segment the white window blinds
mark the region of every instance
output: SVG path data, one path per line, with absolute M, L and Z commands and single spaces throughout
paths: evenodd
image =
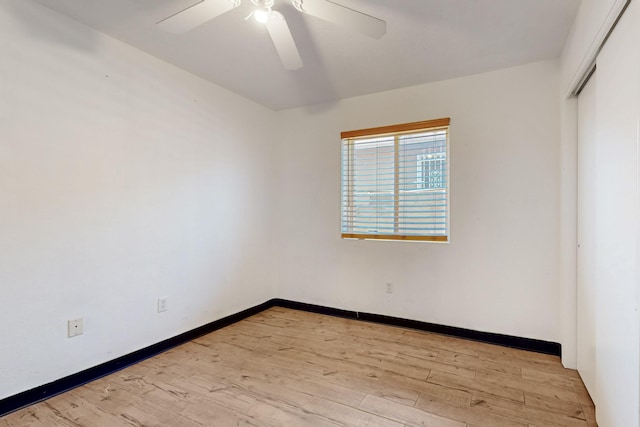
M 342 134 L 342 238 L 448 241 L 449 229 L 449 118 L 386 127 L 346 132 Z

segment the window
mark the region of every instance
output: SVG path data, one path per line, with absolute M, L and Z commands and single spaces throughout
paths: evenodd
M 448 128 L 451 120 L 447 118 L 385 127 L 345 132 L 341 134 L 342 144 L 342 238 L 434 241 L 447 242 L 449 234 L 449 181 Z

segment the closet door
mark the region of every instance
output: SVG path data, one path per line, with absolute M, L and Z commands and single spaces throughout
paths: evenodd
M 640 321 L 638 317 L 640 278 L 640 199 L 639 195 L 640 159 L 639 141 L 640 124 L 640 1 L 633 0 L 630 4 L 598 55 L 596 76 L 597 156 L 596 222 L 597 244 L 596 277 L 597 288 L 596 327 L 596 412 L 599 425 L 605 427 L 640 427 Z
M 578 252 L 577 273 L 578 369 L 595 403 L 597 422 L 604 427 L 640 427 L 640 321 L 639 317 L 640 285 L 640 50 L 637 45 L 640 38 L 640 1 L 631 1 L 596 58 L 597 70 L 578 98 L 579 125 L 578 130 Z
M 596 146 L 597 141 L 596 114 L 596 78 L 593 74 L 578 97 L 578 199 L 577 238 L 578 242 L 577 255 L 577 364 L 578 370 L 591 396 L 595 396 L 595 379 L 596 309 L 596 203 L 597 199 L 596 190 L 597 169 Z

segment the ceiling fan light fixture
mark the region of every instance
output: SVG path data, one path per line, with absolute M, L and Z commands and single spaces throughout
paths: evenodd
M 265 24 L 269 21 L 270 16 L 272 12 L 272 8 L 274 5 L 274 0 L 250 0 L 256 8 L 252 13 L 257 22 Z
M 270 11 L 266 9 L 258 9 L 256 10 L 255 10 L 253 15 L 257 22 L 264 24 L 268 22 L 270 14 Z

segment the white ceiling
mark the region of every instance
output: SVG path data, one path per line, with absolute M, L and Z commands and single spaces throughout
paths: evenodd
M 340 4 L 387 21 L 388 33 L 379 40 L 372 39 L 346 28 L 342 28 L 297 11 L 288 0 L 275 0 L 275 9 L 280 10 L 286 17 L 304 62 L 304 68 L 294 71 L 284 70 L 265 27 L 253 20 L 244 19 L 253 9 L 250 0 L 243 0 L 241 6 L 185 34 L 179 35 L 166 33 L 156 28 L 156 22 L 197 2 L 197 0 L 35 0 L 40 3 L 80 21 L 87 25 L 275 110 L 307 105 L 483 72 L 559 56 L 581 0 L 333 0 Z

